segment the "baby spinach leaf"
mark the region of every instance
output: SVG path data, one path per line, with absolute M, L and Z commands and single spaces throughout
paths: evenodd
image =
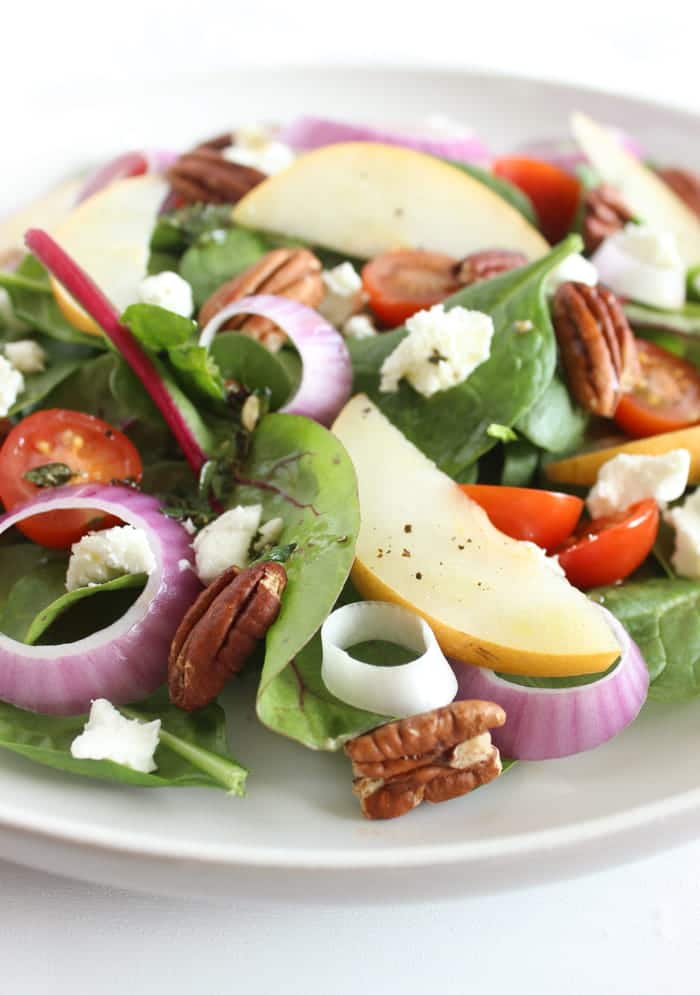
M 272 409 L 279 408 L 289 398 L 292 386 L 290 378 L 280 359 L 280 354 L 271 353 L 257 341 L 247 336 L 233 332 L 224 332 L 217 335 L 212 344 L 210 352 L 218 367 L 225 381 L 234 380 L 251 390 L 268 388 L 271 392 L 270 405 Z
M 0 604 L 0 632 L 19 641 L 23 641 L 36 616 L 65 592 L 65 583 L 67 564 L 67 557 L 64 551 L 59 554 L 44 557 L 38 560 L 28 569 L 14 575 L 14 579 L 5 591 Z M 3 575 L 6 570 L 6 549 L 2 553 Z M 21 556 L 20 562 L 26 558 Z
M 625 627 L 640 649 L 649 669 L 651 684 L 649 691 L 649 699 L 670 702 L 679 702 L 700 696 L 700 582 L 691 580 L 659 578 L 598 589 L 589 593 L 590 597 L 610 610 Z
M 121 316 L 122 323 L 127 326 L 140 343 L 148 350 L 157 352 L 181 345 L 195 339 L 198 325 L 192 320 L 160 306 L 144 303 L 137 303 L 128 306 Z
M 188 395 L 200 396 L 208 400 L 222 403 L 225 399 L 224 379 L 218 365 L 208 349 L 192 343 L 187 343 L 168 350 L 168 359 L 180 384 Z
M 445 161 L 454 167 L 461 170 L 493 191 L 517 210 L 534 226 L 538 227 L 538 220 L 530 198 L 512 183 L 500 177 L 481 167 L 448 159 Z
M 234 495 L 235 504 L 263 503 L 263 519 L 281 516 L 285 525 L 278 544 L 297 543 L 285 566 L 288 578 L 279 616 L 267 634 L 265 658 L 257 698 L 257 711 L 262 722 L 278 732 L 317 747 L 316 738 L 327 739 L 330 735 L 318 729 L 323 716 L 310 722 L 305 709 L 315 700 L 314 695 L 289 697 L 296 678 L 292 664 L 328 615 L 346 581 L 352 561 L 359 524 L 359 509 L 355 473 L 348 456 L 338 439 L 320 425 L 300 416 L 272 414 L 265 417 L 254 434 L 249 458 L 237 476 L 239 484 Z M 313 657 L 308 663 L 307 679 L 311 685 L 317 662 Z
M 587 422 L 587 415 L 573 401 L 567 388 L 556 372 L 547 388 L 534 404 L 516 423 L 516 428 L 535 446 L 558 454 L 572 451 L 581 445 Z
M 151 237 L 151 250 L 176 256 L 180 255 L 204 234 L 232 227 L 232 205 L 224 205 L 197 203 L 163 214 L 158 220 Z
M 99 594 L 120 590 L 142 588 L 146 581 L 146 574 L 126 574 L 108 581 L 77 589 L 69 592 L 64 590 L 63 594 L 36 614 L 24 636 L 22 641 L 30 645 L 36 643 L 44 633 L 56 620 L 58 616 L 85 600 Z
M 539 449 L 525 439 L 518 439 L 517 441 L 503 448 L 503 461 L 500 478 L 500 483 L 505 486 L 513 486 L 524 487 L 530 484 L 537 470 L 540 456 Z
M 24 374 L 24 388 L 9 410 L 10 417 L 19 414 L 41 403 L 50 392 L 77 370 L 90 358 L 95 355 L 95 351 L 86 348 L 57 341 L 45 336 L 35 336 L 38 342 L 46 354 L 46 368 L 36 373 Z
M 460 385 L 425 399 L 402 380 L 396 393 L 379 392 L 379 372 L 382 362 L 407 334 L 404 328 L 365 340 L 349 343 L 354 370 L 354 389 L 367 393 L 397 427 L 445 472 L 456 478 L 495 443 L 486 431 L 493 422 L 512 427 L 534 406 L 551 382 L 555 371 L 556 346 L 544 288 L 547 276 L 564 258 L 581 248 L 581 239 L 574 235 L 567 238 L 544 257 L 526 266 L 465 288 L 445 301 L 446 308 L 459 306 L 484 312 L 492 317 L 495 328 L 489 359 L 480 366 Z M 523 320 L 531 323 L 526 332 L 519 331 Z
M 180 262 L 179 273 L 191 285 L 196 307 L 199 308 L 210 295 L 227 280 L 237 275 L 257 261 L 267 250 L 267 244 L 261 236 L 241 228 L 219 229 L 202 234 L 184 254 Z
M 247 771 L 230 756 L 227 744 L 224 711 L 215 703 L 194 713 L 186 713 L 168 704 L 164 693 L 160 692 L 145 701 L 119 709 L 127 716 L 144 721 L 160 718 L 162 723 L 159 745 L 155 755 L 157 770 L 149 775 L 110 761 L 73 759 L 69 746 L 83 729 L 87 716 L 63 717 L 37 714 L 0 702 L 0 747 L 21 755 L 37 763 L 70 773 L 129 785 L 149 787 L 178 786 L 204 786 L 222 788 L 235 795 L 243 795 Z

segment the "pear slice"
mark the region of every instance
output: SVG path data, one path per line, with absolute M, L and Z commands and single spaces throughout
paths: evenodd
M 238 224 L 297 238 L 358 258 L 369 258 L 396 248 L 421 248 L 460 257 L 477 250 L 495 247 L 523 252 L 531 261 L 545 254 L 549 247 L 545 239 L 518 211 L 483 184 L 454 167 L 428 155 L 400 147 L 360 142 L 331 145 L 300 156 L 291 166 L 255 187 L 235 207 L 233 217 Z
M 165 181 L 157 175 L 144 175 L 115 182 L 81 203 L 63 220 L 56 225 L 51 233 L 64 250 L 83 268 L 120 312 L 137 300 L 138 285 L 146 275 L 150 241 L 160 207 L 169 190 Z M 56 280 L 52 278 L 51 285 L 57 303 L 68 320 L 81 331 L 100 335 L 101 330 Z
M 357 395 L 344 407 L 332 428 L 353 460 L 358 479 L 361 522 L 352 579 L 363 597 L 401 604 L 418 613 L 430 624 L 444 652 L 451 657 L 507 673 L 560 676 L 602 672 L 619 656 L 619 646 L 600 609 L 570 583 L 534 544 L 513 540 L 494 528 L 484 511 L 395 428 L 365 395 Z
M 630 209 L 642 222 L 659 231 L 670 231 L 675 235 L 681 256 L 688 267 L 700 263 L 700 220 L 674 192 L 651 170 L 630 154 L 608 130 L 583 113 L 573 113 L 571 120 L 571 126 L 575 138 L 586 156 L 604 181 L 617 189 Z
M 15 252 L 24 253 L 24 235 L 27 230 L 34 227 L 48 228 L 53 226 L 69 213 L 73 207 L 84 182 L 83 176 L 78 176 L 62 182 L 0 222 L 0 259 Z

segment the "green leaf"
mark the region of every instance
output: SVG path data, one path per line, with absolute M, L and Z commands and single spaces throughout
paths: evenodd
M 288 400 L 292 387 L 290 377 L 279 358 L 280 354 L 271 353 L 255 340 L 247 336 L 233 332 L 222 332 L 215 337 L 210 351 L 225 381 L 235 380 L 252 391 L 268 388 L 271 392 L 270 405 L 273 409 L 279 408 Z
M 162 215 L 155 226 L 151 239 L 151 252 L 158 252 L 178 257 L 203 234 L 232 227 L 232 205 L 223 205 L 196 203 Z
M 531 483 L 538 467 L 540 454 L 538 448 L 523 438 L 517 441 L 504 447 L 500 483 L 505 486 L 525 487 Z
M 8 412 L 10 416 L 18 415 L 40 404 L 47 395 L 97 353 L 95 350 L 37 335 L 36 339 L 46 354 L 46 369 L 35 373 L 24 374 L 24 388 Z
M 575 404 L 560 377 L 555 373 L 546 390 L 525 414 L 517 420 L 516 427 L 528 440 L 536 446 L 554 453 L 561 454 L 572 451 L 581 445 L 587 422 L 587 414 Z
M 102 583 L 80 588 L 63 594 L 44 608 L 35 616 L 22 641 L 31 645 L 37 642 L 48 628 L 55 622 L 58 617 L 69 609 L 91 597 L 113 591 L 143 588 L 147 578 L 145 574 L 126 574 Z
M 179 346 L 196 338 L 197 323 L 165 308 L 153 304 L 137 303 L 128 306 L 121 316 L 121 322 L 129 328 L 137 340 L 148 350 L 157 352 Z
M 687 302 L 684 307 L 676 311 L 670 311 L 653 308 L 631 302 L 626 302 L 624 309 L 628 319 L 634 330 L 642 332 L 648 329 L 652 330 L 676 332 L 683 335 L 700 336 L 700 303 L 694 302 Z
M 267 246 L 263 238 L 254 233 L 241 228 L 228 228 L 204 233 L 184 254 L 180 262 L 179 273 L 192 287 L 195 304 L 198 309 L 213 292 L 225 282 L 249 267 L 259 259 L 267 250 Z
M 25 640 L 26 635 L 36 615 L 58 598 L 65 593 L 65 581 L 67 565 L 67 555 L 64 551 L 39 558 L 33 563 L 27 555 L 20 552 L 23 547 L 15 547 L 14 559 L 21 569 L 12 571 L 12 564 L 8 562 L 7 550 L 2 550 L 3 579 L 7 578 L 7 572 L 9 567 L 11 580 L 4 591 L 0 591 L 0 632 L 21 642 Z M 27 545 L 27 549 L 39 548 Z
M 208 349 L 194 344 L 185 344 L 168 350 L 168 359 L 180 384 L 188 395 L 193 394 L 212 401 L 224 402 L 225 398 L 224 378 L 217 363 Z
M 545 256 L 529 265 L 468 287 L 449 298 L 444 304 L 448 308 L 459 306 L 484 312 L 493 318 L 495 329 L 489 359 L 478 367 L 462 384 L 426 399 L 402 381 L 397 393 L 380 393 L 379 388 L 379 370 L 384 359 L 407 334 L 403 328 L 370 339 L 349 343 L 355 376 L 354 389 L 367 393 L 393 423 L 446 473 L 456 478 L 495 443 L 486 432 L 491 423 L 515 426 L 541 397 L 551 382 L 555 371 L 556 347 L 544 286 L 548 275 L 563 259 L 582 248 L 579 236 L 570 236 Z M 532 327 L 526 333 L 518 330 L 521 321 L 532 322 Z
M 13 587 L 22 578 L 55 561 L 60 561 L 64 581 L 67 558 L 64 551 L 49 550 L 29 542 L 21 542 L 2 546 L 0 553 L 2 568 L 0 572 L 0 620 L 3 618 L 4 606 Z M 0 622 L 0 631 L 7 632 L 1 621 Z
M 454 167 L 459 169 L 486 186 L 507 202 L 528 220 L 533 226 L 538 227 L 538 220 L 530 198 L 512 183 L 495 175 L 487 170 L 472 164 L 464 163 L 449 159 L 444 160 Z
M 232 794 L 243 795 L 247 772 L 230 756 L 226 740 L 225 717 L 222 709 L 214 704 L 193 713 L 186 713 L 168 704 L 162 691 L 146 701 L 119 709 L 127 716 L 145 721 L 161 718 L 160 742 L 154 757 L 159 768 L 153 773 L 145 774 L 111 761 L 83 760 L 72 758 L 70 744 L 83 730 L 87 716 L 65 717 L 43 715 L 22 710 L 0 701 L 0 747 L 21 755 L 37 763 L 70 773 L 128 785 L 151 787 L 204 786 L 222 788 Z
M 74 471 L 66 464 L 61 462 L 53 462 L 34 467 L 26 472 L 23 476 L 24 479 L 40 487 L 53 487 L 68 483 L 74 475 Z
M 313 694 L 290 697 L 290 689 L 295 687 L 296 676 L 292 664 L 326 618 L 345 583 L 352 562 L 359 525 L 359 511 L 355 473 L 348 456 L 338 439 L 320 425 L 300 416 L 272 414 L 265 417 L 254 434 L 249 457 L 238 478 L 244 482 L 235 491 L 235 504 L 263 503 L 263 519 L 282 517 L 285 526 L 278 542 L 282 545 L 293 542 L 297 545 L 286 564 L 288 581 L 278 618 L 267 633 L 265 659 L 257 697 L 257 711 L 262 722 L 274 730 L 315 748 L 327 748 L 336 727 L 333 715 L 315 707 L 313 716 L 307 710 L 315 699 Z M 318 660 L 304 661 L 306 679 L 312 687 Z
M 625 627 L 640 649 L 649 669 L 651 681 L 648 698 L 668 702 L 679 702 L 700 696 L 700 582 L 691 580 L 660 578 L 597 589 L 589 593 L 590 597 L 610 610 Z
M 516 432 L 508 426 L 496 423 L 492 423 L 486 428 L 486 433 L 489 437 L 505 443 L 516 441 L 518 437 Z

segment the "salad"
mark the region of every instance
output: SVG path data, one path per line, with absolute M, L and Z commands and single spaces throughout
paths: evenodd
M 517 762 L 555 759 L 600 746 L 625 729 L 649 699 L 681 703 L 700 691 L 700 359 L 700 179 L 686 168 L 651 162 L 634 137 L 574 113 L 571 142 L 541 141 L 498 157 L 471 131 L 453 125 L 402 133 L 306 116 L 278 129 L 248 126 L 187 149 L 126 152 L 0 226 L 0 748 L 72 774 L 141 786 L 209 786 L 242 796 L 255 758 L 238 757 L 220 697 L 225 688 L 254 697 L 257 717 L 267 731 L 315 750 L 346 751 L 349 781 L 366 818 L 386 819 L 467 794 Z

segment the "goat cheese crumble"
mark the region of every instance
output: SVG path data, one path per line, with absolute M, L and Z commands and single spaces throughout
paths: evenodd
M 193 542 L 197 575 L 204 584 L 209 585 L 221 572 L 234 565 L 244 568 L 248 565 L 251 545 L 259 530 L 262 513 L 262 505 L 238 506 L 225 512 L 199 532 Z
M 123 525 L 88 534 L 72 545 L 66 578 L 66 589 L 70 591 L 104 582 L 126 574 L 152 573 L 157 564 L 145 531 L 130 525 Z
M 191 317 L 194 310 L 194 303 L 191 285 L 175 272 L 168 271 L 163 272 L 144 278 L 139 285 L 138 292 L 139 302 L 158 306 L 187 318 Z
M 318 309 L 324 318 L 337 328 L 341 328 L 363 305 L 365 298 L 361 277 L 350 262 L 346 261 L 329 270 L 323 270 L 322 277 L 325 288 L 325 294 Z
M 700 579 L 700 487 L 680 505 L 666 512 L 663 519 L 675 529 L 675 545 L 671 560 L 672 565 L 677 573 L 682 576 L 693 579 Z
M 270 129 L 260 125 L 251 125 L 236 129 L 234 136 L 234 143 L 222 150 L 223 156 L 229 161 L 256 169 L 268 175 L 276 173 L 290 165 L 295 159 L 294 151 L 288 146 L 274 139 Z
M 355 340 L 361 340 L 378 335 L 377 330 L 370 317 L 365 314 L 357 314 L 347 319 L 343 324 L 341 330 L 343 336 L 348 339 Z
M 685 299 L 686 268 L 677 246 L 675 235 L 671 232 L 660 232 L 648 226 L 629 223 L 606 238 L 593 255 L 591 262 L 602 276 L 606 285 L 618 295 L 636 300 L 654 307 L 676 309 L 683 306 Z
M 397 392 L 399 381 L 404 378 L 425 398 L 455 386 L 467 379 L 476 368 L 489 358 L 494 326 L 491 316 L 457 306 L 448 311 L 440 303 L 427 310 L 419 311 L 406 321 L 406 327 L 409 333 L 383 362 L 380 372 L 380 392 Z
M 44 349 L 36 342 L 30 339 L 23 339 L 5 344 L 4 352 L 6 357 L 14 368 L 23 374 L 31 374 L 45 371 L 47 355 Z
M 73 757 L 79 759 L 110 760 L 140 772 L 149 773 L 157 768 L 154 757 L 159 741 L 161 719 L 147 722 L 126 718 L 107 699 L 96 699 L 92 703 L 88 719 L 83 731 L 71 743 L 70 751 Z
M 690 463 L 690 453 L 684 449 L 677 449 L 661 455 L 639 455 L 622 453 L 609 460 L 600 468 L 596 482 L 589 493 L 586 504 L 590 514 L 595 518 L 625 510 L 633 504 L 647 498 L 653 498 L 662 506 L 682 495 L 687 485 Z
M 562 283 L 569 282 L 583 283 L 589 286 L 596 286 L 598 282 L 598 273 L 593 263 L 578 253 L 574 253 L 562 261 L 550 274 L 545 283 L 545 289 L 548 294 L 553 294 Z
M 14 404 L 17 398 L 24 388 L 24 378 L 21 372 L 4 356 L 0 355 L 0 417 L 6 416 Z

